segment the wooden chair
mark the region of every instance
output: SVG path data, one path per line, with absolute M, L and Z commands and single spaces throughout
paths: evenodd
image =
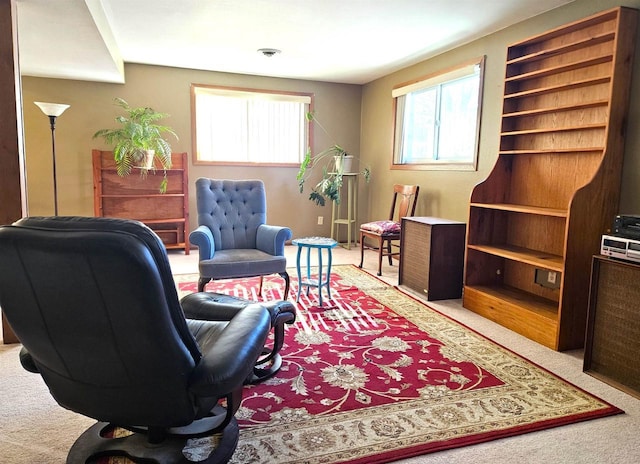
M 382 276 L 382 260 L 383 256 L 388 256 L 389 264 L 392 265 L 392 257 L 400 255 L 400 245 L 392 243 L 394 241 L 400 241 L 400 236 L 401 226 L 400 221 L 402 217 L 414 216 L 419 190 L 419 186 L 415 185 L 405 185 L 395 184 L 390 213 L 388 220 L 376 221 L 363 224 L 360 227 L 361 260 L 359 266 L 362 269 L 364 258 L 364 248 L 378 251 L 378 276 Z M 375 241 L 377 246 L 367 246 L 365 243 L 365 237 Z M 392 247 L 397 248 L 397 251 L 392 251 Z

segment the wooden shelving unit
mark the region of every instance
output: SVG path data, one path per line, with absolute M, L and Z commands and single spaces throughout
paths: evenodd
M 558 28 L 508 47 L 504 89 L 503 110 L 498 160 L 488 178 L 474 188 L 471 197 L 466 250 L 465 283 L 463 303 L 465 307 L 555 350 L 580 348 L 584 346 L 591 256 L 598 253 L 601 235 L 610 227 L 618 207 L 626 121 L 637 20 L 637 10 L 619 7 Z M 536 282 L 536 270 L 548 278 L 548 286 Z
M 159 188 L 163 173 L 161 169 L 154 173 L 149 173 L 145 178 L 134 173 L 125 177 L 118 176 L 111 151 L 93 150 L 94 212 L 95 216 L 135 219 L 143 222 L 155 231 L 168 249 L 183 249 L 187 255 L 190 251 L 189 230 L 188 178 L 187 172 L 188 160 L 186 153 L 172 153 L 172 168 L 167 171 L 168 186 L 166 193 L 160 193 Z

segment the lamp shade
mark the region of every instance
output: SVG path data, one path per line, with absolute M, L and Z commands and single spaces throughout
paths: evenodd
M 54 103 L 38 102 L 34 102 L 42 111 L 45 115 L 57 117 L 61 115 L 66 109 L 70 107 L 70 105 L 64 104 Z

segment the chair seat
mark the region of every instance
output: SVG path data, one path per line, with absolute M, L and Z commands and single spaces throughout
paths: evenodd
M 256 249 L 230 249 L 216 251 L 213 258 L 200 261 L 199 266 L 200 274 L 213 279 L 224 279 L 234 275 L 234 278 L 251 277 L 286 272 L 286 258 L 283 256 L 275 256 Z
M 398 222 L 387 220 L 383 220 L 379 221 L 375 221 L 363 224 L 360 226 L 361 230 L 372 232 L 380 235 L 391 234 L 396 234 L 400 233 L 401 229 L 401 224 Z

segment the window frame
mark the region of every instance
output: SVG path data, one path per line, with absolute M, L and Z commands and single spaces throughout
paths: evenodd
M 266 167 L 298 167 L 304 158 L 307 146 L 311 146 L 313 139 L 313 133 L 312 126 L 305 116 L 308 111 L 313 111 L 314 107 L 314 93 L 251 88 L 192 83 L 190 87 L 191 105 L 191 129 L 192 159 L 193 165 L 212 166 L 223 166 Z M 300 161 L 291 163 L 275 162 L 227 161 L 223 161 L 203 160 L 198 158 L 196 109 L 197 105 L 196 98 L 197 89 L 216 89 L 227 92 L 250 93 L 299 97 L 309 99 L 308 107 L 303 113 L 304 122 L 305 126 L 306 142 L 300 156 Z
M 392 90 L 393 108 L 393 123 L 391 165 L 391 170 L 440 170 L 463 171 L 477 171 L 479 150 L 484 81 L 485 63 L 485 56 L 483 55 L 443 70 L 394 86 Z M 479 66 L 478 101 L 476 115 L 476 123 L 474 132 L 475 140 L 472 160 L 457 161 L 436 159 L 424 162 L 414 163 L 397 163 L 397 150 L 399 146 L 398 135 L 398 98 L 416 90 L 427 89 L 439 85 L 455 81 L 471 74 L 468 70 L 473 68 Z

